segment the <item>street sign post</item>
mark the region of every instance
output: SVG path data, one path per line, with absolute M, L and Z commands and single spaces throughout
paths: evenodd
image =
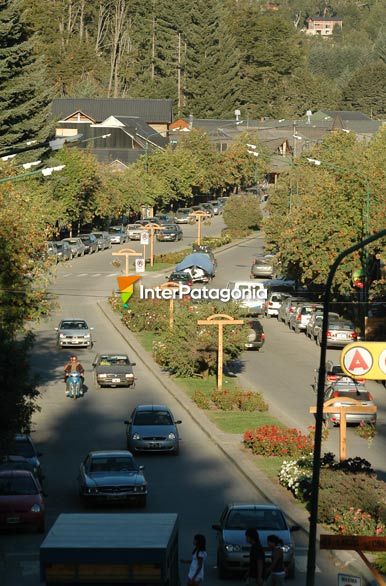
M 140 236 L 140 244 L 146 246 L 149 244 L 149 234 L 146 230 L 146 232 L 142 232 Z
M 363 378 L 367 380 L 386 380 L 386 342 L 356 342 L 346 345 L 342 351 L 340 360 L 343 371 L 352 378 Z
M 115 256 L 121 256 L 125 257 L 125 275 L 129 277 L 129 261 L 130 257 L 142 256 L 141 255 L 141 254 L 129 248 L 126 248 L 122 249 L 117 252 L 113 252 L 112 255 Z
M 139 258 L 135 259 L 135 272 L 138 273 L 144 273 L 145 271 L 145 259 L 143 258 Z
M 360 577 L 344 574 L 339 573 L 338 576 L 338 586 L 361 586 L 361 579 Z

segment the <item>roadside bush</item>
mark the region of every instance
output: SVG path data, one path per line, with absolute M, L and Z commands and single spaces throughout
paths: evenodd
M 386 533 L 386 528 L 385 524 L 376 519 L 369 514 L 358 508 L 350 507 L 349 509 L 341 514 L 337 514 L 335 517 L 335 525 L 338 532 L 345 535 L 384 536 Z
M 223 219 L 227 227 L 231 230 L 258 230 L 262 221 L 262 217 L 260 209 L 259 200 L 253 196 L 247 195 L 235 195 L 228 198 L 223 211 Z
M 182 261 L 187 255 L 191 253 L 191 249 L 184 249 L 180 251 L 166 253 L 154 256 L 155 263 L 176 264 Z
M 205 410 L 210 409 L 210 400 L 204 392 L 200 390 L 196 390 L 193 395 L 192 397 L 194 402 L 195 402 L 198 407 Z
M 168 327 L 169 314 L 168 301 L 156 299 L 152 300 L 140 300 L 139 297 L 133 296 L 129 301 L 128 307 L 127 309 L 122 306 L 120 310 L 122 317 L 122 322 L 132 331 L 138 332 L 147 331 L 156 333 L 162 331 Z
M 255 454 L 266 456 L 301 456 L 310 454 L 312 450 L 312 443 L 309 437 L 303 434 L 299 430 L 292 428 L 283 428 L 273 425 L 265 425 L 253 430 L 249 430 L 244 433 L 244 445 L 248 448 Z
M 211 396 L 211 400 L 218 409 L 225 411 L 230 411 L 237 407 L 239 403 L 240 395 L 240 391 L 234 390 L 221 390 L 217 389 L 213 391 Z
M 297 499 L 304 501 L 305 493 L 304 487 L 310 485 L 312 476 L 312 459 L 309 457 L 305 457 L 297 460 L 284 461 L 279 473 L 279 483 L 290 490 Z
M 268 405 L 260 393 L 251 391 L 244 391 L 239 395 L 238 402 L 238 406 L 241 411 L 253 412 L 254 411 L 259 411 L 261 412 L 268 411 Z
M 202 241 L 202 244 L 208 246 L 213 249 L 221 247 L 232 242 L 232 236 L 229 234 L 222 234 L 221 236 L 217 237 L 204 237 Z
M 252 230 L 250 229 L 243 229 L 245 230 L 238 229 L 224 228 L 222 231 L 222 235 L 227 235 L 232 239 L 239 239 L 247 237 L 252 234 Z

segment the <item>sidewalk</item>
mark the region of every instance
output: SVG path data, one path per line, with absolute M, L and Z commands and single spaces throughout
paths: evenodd
M 308 514 L 302 507 L 295 504 L 291 496 L 270 481 L 256 466 L 251 457 L 242 447 L 239 436 L 222 432 L 207 418 L 205 414 L 190 398 L 186 393 L 182 393 L 180 388 L 153 360 L 151 353 L 147 352 L 126 327 L 122 323 L 118 314 L 113 311 L 107 302 L 98 302 L 98 307 L 135 354 L 139 360 L 143 361 L 148 369 L 164 388 L 180 405 L 189 415 L 207 436 L 238 469 L 245 478 L 249 482 L 269 500 L 273 502 L 281 508 L 291 523 L 302 527 L 304 531 L 308 533 L 309 518 Z M 344 571 L 350 571 L 362 577 L 363 585 L 372 585 L 376 584 L 356 554 L 349 552 L 331 552 L 332 562 Z M 320 532 L 318 529 L 317 544 L 318 549 Z

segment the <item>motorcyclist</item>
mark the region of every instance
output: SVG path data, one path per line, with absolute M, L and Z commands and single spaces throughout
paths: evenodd
M 83 388 L 84 380 L 84 369 L 80 362 L 79 362 L 77 357 L 76 355 L 72 355 L 69 360 L 64 367 L 64 382 L 66 382 L 68 377 L 69 376 L 71 372 L 78 372 L 80 376 L 82 385 L 82 389 Z

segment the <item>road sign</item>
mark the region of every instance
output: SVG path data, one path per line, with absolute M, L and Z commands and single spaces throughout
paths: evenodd
M 149 233 L 144 231 L 145 232 L 141 232 L 140 239 L 140 244 L 142 245 L 146 245 L 146 247 L 149 243 Z
M 145 260 L 142 258 L 139 258 L 135 259 L 135 270 L 137 273 L 141 273 L 145 272 Z
M 338 586 L 361 586 L 361 579 L 360 577 L 343 574 L 339 573 L 338 576 Z
M 340 362 L 342 368 L 345 373 L 354 378 L 363 378 L 369 380 L 386 380 L 386 342 L 356 342 L 348 345 L 342 350 Z
M 336 535 L 322 534 L 320 537 L 320 549 L 337 550 L 357 550 L 377 552 L 382 552 L 386 551 L 386 537 L 370 536 Z

